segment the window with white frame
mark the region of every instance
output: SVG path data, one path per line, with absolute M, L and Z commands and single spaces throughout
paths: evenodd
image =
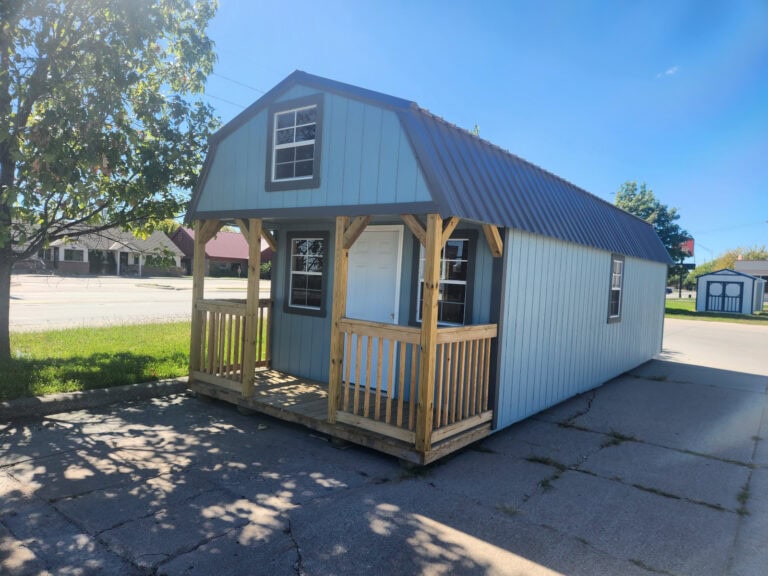
M 622 307 L 623 282 L 624 268 L 624 257 L 619 255 L 614 254 L 611 258 L 610 291 L 608 319 L 609 322 L 617 322 L 621 319 Z
M 287 304 L 291 308 L 312 311 L 323 311 L 324 289 L 325 255 L 326 239 L 320 236 L 314 237 L 295 236 L 290 239 L 290 255 Z
M 448 240 L 441 253 L 440 266 L 440 281 L 438 299 L 438 323 L 448 325 L 463 325 L 467 320 L 469 266 L 470 262 L 470 240 L 466 238 L 453 238 Z M 421 321 L 423 302 L 425 251 L 421 245 L 419 254 L 416 320 Z
M 268 150 L 266 182 L 266 190 L 276 191 L 315 188 L 319 186 L 320 159 L 323 103 L 322 95 L 318 94 L 290 101 L 277 103 L 269 109 Z
M 317 105 L 312 105 L 275 114 L 273 142 L 274 142 L 272 180 L 277 181 L 311 179 L 314 175 L 315 141 L 317 125 Z

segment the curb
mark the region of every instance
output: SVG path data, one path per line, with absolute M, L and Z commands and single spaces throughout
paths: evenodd
M 184 392 L 187 388 L 188 377 L 163 380 L 154 382 L 142 383 L 68 393 L 61 393 L 35 397 L 20 398 L 0 403 L 0 422 L 29 417 L 42 416 L 69 411 L 94 408 L 120 402 L 146 399 Z

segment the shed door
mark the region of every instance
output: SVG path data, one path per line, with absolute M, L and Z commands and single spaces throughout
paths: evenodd
M 742 313 L 743 289 L 743 283 L 737 282 L 720 282 L 710 281 L 707 283 L 706 306 L 706 311 L 736 313 Z
M 351 248 L 349 254 L 347 312 L 349 318 L 394 324 L 398 323 L 403 230 L 403 226 L 369 226 Z M 372 347 L 370 365 L 367 358 L 368 342 L 361 342 L 361 355 L 360 378 L 361 384 L 365 382 L 365 367 L 369 365 L 373 368 L 369 381 L 371 387 L 377 387 L 376 374 L 378 355 L 378 345 Z M 350 362 L 350 381 L 357 382 L 356 350 L 358 335 L 352 339 L 353 351 L 347 350 L 346 357 Z M 381 389 L 385 390 L 388 379 L 385 363 Z M 388 343 L 384 343 L 383 358 L 389 356 Z

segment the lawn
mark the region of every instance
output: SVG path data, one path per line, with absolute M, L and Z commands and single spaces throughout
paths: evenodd
M 666 304 L 665 313 L 667 317 L 698 320 L 752 324 L 768 326 L 768 308 L 764 307 L 762 312 L 750 316 L 718 313 L 700 312 L 695 312 L 695 299 L 667 299 Z
M 190 322 L 117 326 L 98 328 L 84 328 L 11 334 L 11 358 L 10 362 L 0 361 L 0 400 L 62 392 L 67 392 L 109 387 L 187 375 L 190 340 Z

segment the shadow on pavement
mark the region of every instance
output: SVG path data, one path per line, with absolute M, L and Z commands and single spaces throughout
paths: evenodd
M 768 463 L 761 438 L 768 436 L 765 420 L 765 377 L 656 361 L 493 436 L 431 467 L 407 471 L 390 457 L 352 446 L 342 450 L 304 429 L 261 416 L 246 417 L 224 403 L 205 403 L 184 395 L 10 423 L 0 430 L 0 563 L 4 574 L 38 574 L 43 568 L 58 573 L 99 574 L 358 574 L 363 573 L 440 574 L 748 574 L 754 562 L 768 562 L 767 552 L 758 546 L 766 534 L 768 504 L 756 489 L 765 485 Z

